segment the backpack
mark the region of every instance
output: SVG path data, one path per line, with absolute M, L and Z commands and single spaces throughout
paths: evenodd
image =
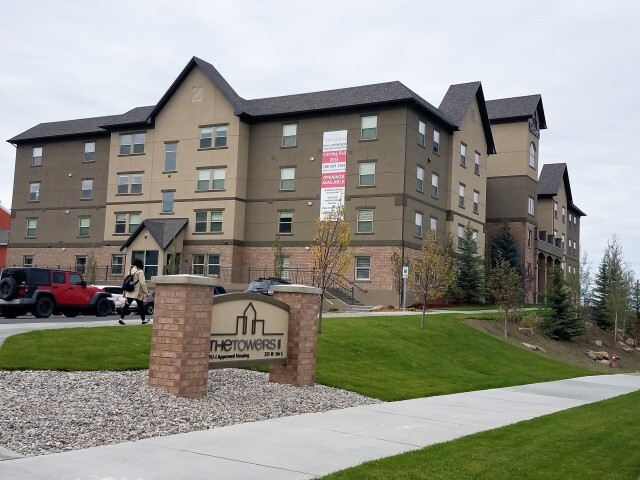
M 130 273 L 124 279 L 122 287 L 124 291 L 130 292 L 135 290 L 135 287 L 137 283 L 137 281 L 135 281 L 134 277 L 135 276 Z

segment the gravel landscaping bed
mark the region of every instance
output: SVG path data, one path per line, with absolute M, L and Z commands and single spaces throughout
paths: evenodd
M 197 400 L 182 399 L 147 385 L 148 371 L 96 372 L 0 371 L 0 445 L 25 456 L 39 455 L 225 426 L 234 424 L 377 403 L 381 401 L 343 390 L 317 385 L 313 387 L 300 387 L 271 383 L 265 373 L 236 369 L 210 370 L 207 397 Z

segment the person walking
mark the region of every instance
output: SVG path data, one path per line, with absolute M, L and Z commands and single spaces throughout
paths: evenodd
M 144 299 L 145 301 L 149 290 L 148 289 L 145 279 L 143 261 L 139 258 L 135 258 L 129 272 L 133 277 L 135 283 L 135 287 L 133 291 L 124 291 L 125 300 L 125 304 L 122 310 L 121 315 L 118 323 L 125 326 L 124 317 L 129 314 L 131 304 L 135 299 L 141 319 L 143 325 L 150 322 L 145 317 Z

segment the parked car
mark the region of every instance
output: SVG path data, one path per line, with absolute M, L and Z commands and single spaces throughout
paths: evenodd
M 110 285 L 93 285 L 94 287 L 99 288 L 109 294 L 109 299 L 111 303 L 112 307 L 111 314 L 116 313 L 116 304 L 119 297 L 123 295 L 123 290 L 122 286 Z
M 273 294 L 272 285 L 291 284 L 288 281 L 280 278 L 272 277 L 266 278 L 260 278 L 250 283 L 248 287 L 244 292 L 258 293 L 271 296 Z
M 81 273 L 75 271 L 47 268 L 32 267 L 28 268 L 14 267 L 3 269 L 0 278 L 0 311 L 5 318 L 13 318 L 30 313 L 39 318 L 47 318 L 53 314 L 63 314 L 68 317 L 74 317 L 80 314 L 107 316 L 113 311 L 109 298 L 109 294 L 99 288 L 92 286 L 88 286 Z

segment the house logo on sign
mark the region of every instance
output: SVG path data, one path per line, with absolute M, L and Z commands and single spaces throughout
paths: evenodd
M 268 297 L 262 300 L 263 295 L 241 293 L 216 296 L 212 316 L 212 323 L 209 362 L 221 367 L 225 367 L 241 363 L 245 364 L 270 363 L 286 363 L 286 356 L 288 337 L 288 326 L 289 310 L 288 305 Z

